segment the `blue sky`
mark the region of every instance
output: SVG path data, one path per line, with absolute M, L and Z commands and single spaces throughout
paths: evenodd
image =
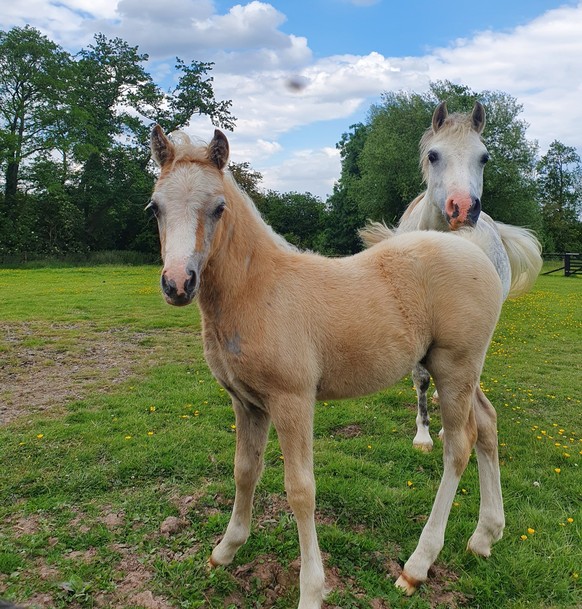
M 335 145 L 352 124 L 365 120 L 369 109 L 385 90 L 425 91 L 430 81 L 448 79 L 476 90 L 502 90 L 514 96 L 523 106 L 523 117 L 530 125 L 527 136 L 538 141 L 542 155 L 554 138 L 582 150 L 582 1 L 490 0 L 486 3 L 417 1 L 399 2 L 384 0 L 239 0 L 88 0 L 20 0 L 0 7 L 0 29 L 30 24 L 73 53 L 90 43 L 95 32 L 120 37 L 152 57 L 148 68 L 162 86 L 172 82 L 174 58 L 215 62 L 213 72 L 216 97 L 233 101 L 233 113 L 238 119 L 235 131 L 228 134 L 233 161 L 247 161 L 263 175 L 263 186 L 281 191 L 309 191 L 325 199 L 340 175 L 340 161 Z M 194 118 L 186 131 L 209 140 L 213 126 L 204 118 Z M 298 92 L 287 87 L 289 79 L 299 79 L 306 86 Z
M 300 33 L 308 38 L 310 46 L 317 56 L 348 53 L 361 54 L 377 51 L 387 56 L 410 55 L 423 55 L 429 48 L 448 45 L 454 39 L 468 36 L 486 29 L 502 30 L 526 23 L 546 10 L 567 4 L 576 5 L 576 2 L 561 2 L 542 0 L 489 0 L 485 3 L 471 3 L 464 0 L 450 0 L 439 2 L 434 0 L 384 1 L 357 4 L 349 1 L 323 0 L 295 0 L 280 1 L 274 0 L 271 4 L 287 16 L 287 22 L 280 28 L 289 34 Z M 217 3 L 225 11 L 233 2 Z

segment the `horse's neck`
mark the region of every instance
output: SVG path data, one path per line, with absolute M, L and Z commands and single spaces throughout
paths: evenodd
M 269 276 L 269 269 L 273 268 L 274 261 L 286 251 L 284 240 L 274 233 L 262 219 L 250 200 L 246 200 L 241 193 L 234 191 L 226 199 L 226 209 L 215 236 L 212 250 L 202 276 L 199 297 L 199 304 L 204 315 L 211 318 L 226 307 L 233 308 L 249 290 L 255 293 L 259 290 L 264 277 Z
M 425 194 L 413 202 L 409 213 L 404 214 L 401 221 L 398 226 L 398 232 L 407 232 L 417 230 L 437 230 L 442 232 L 446 232 L 450 230 L 440 209 L 436 204 L 430 201 L 428 193 L 423 193 Z

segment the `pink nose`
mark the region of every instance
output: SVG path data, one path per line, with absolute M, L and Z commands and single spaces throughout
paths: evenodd
M 481 207 L 479 198 L 474 198 L 467 194 L 452 194 L 447 200 L 445 204 L 445 213 L 450 226 L 453 231 L 464 226 L 473 226 L 479 218 Z

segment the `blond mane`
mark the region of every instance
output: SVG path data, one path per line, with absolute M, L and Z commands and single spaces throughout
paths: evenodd
M 169 134 L 169 138 L 174 145 L 175 156 L 174 157 L 174 163 L 181 162 L 200 162 L 205 163 L 209 162 L 207 154 L 207 143 L 200 139 L 196 143 L 192 141 L 189 135 L 182 131 L 176 130 Z

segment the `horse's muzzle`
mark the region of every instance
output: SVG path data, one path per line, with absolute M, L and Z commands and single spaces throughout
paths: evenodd
M 455 200 L 451 198 L 447 200 L 445 208 L 445 215 L 450 228 L 454 231 L 464 227 L 471 227 L 475 226 L 479 218 L 481 211 L 481 203 L 479 198 L 473 197 L 467 205 L 467 200 Z
M 190 273 L 184 281 L 181 287 L 178 286 L 175 280 L 167 277 L 166 273 L 163 273 L 161 277 L 161 283 L 162 291 L 167 302 L 172 305 L 177 306 L 184 306 L 190 304 L 196 295 L 197 281 L 197 277 L 195 272 L 191 271 Z

